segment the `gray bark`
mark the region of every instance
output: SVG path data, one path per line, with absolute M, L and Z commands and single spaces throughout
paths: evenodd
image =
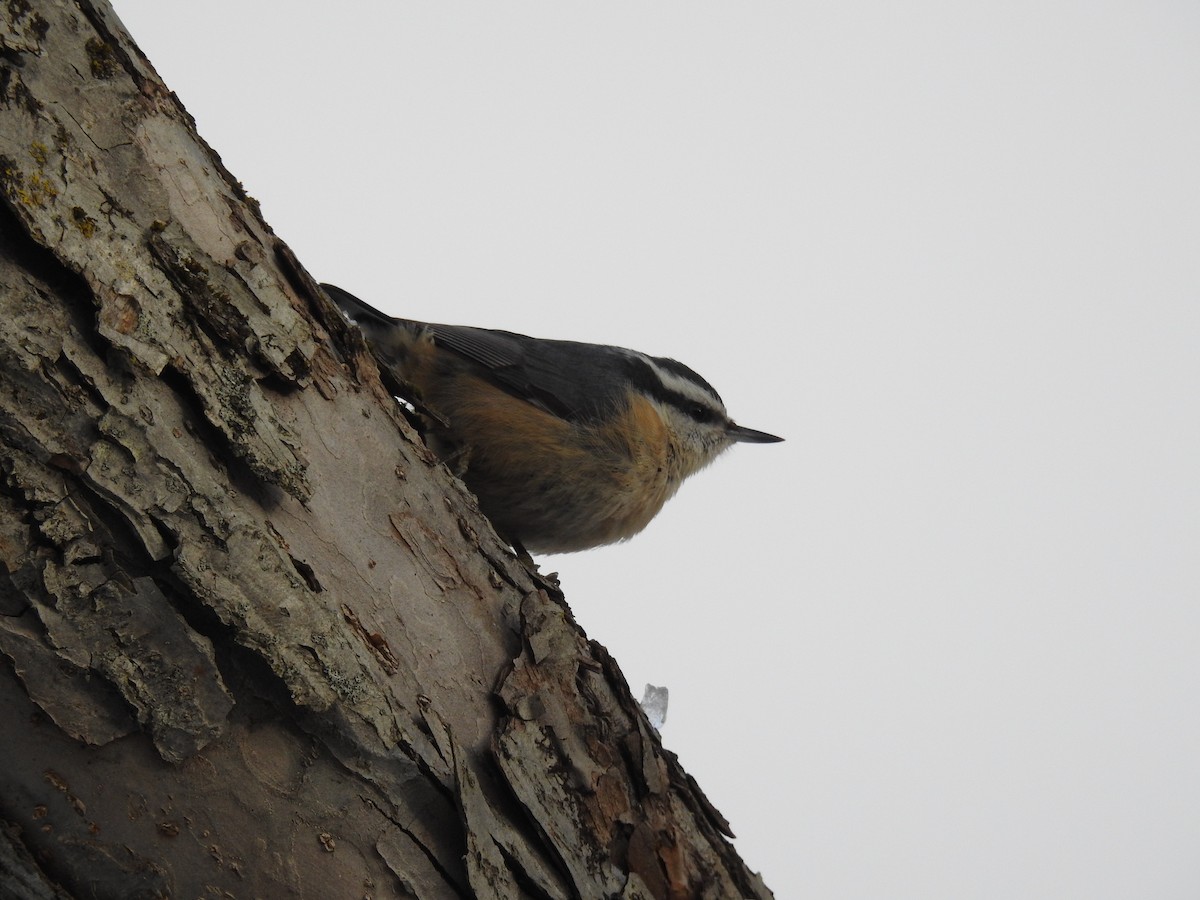
M 729 828 L 649 727 L 612 658 L 576 626 L 556 586 L 519 562 L 481 517 L 472 498 L 425 449 L 386 390 L 365 348 L 270 229 L 104 3 L 10 0 L 0 23 L 0 648 L 0 897 L 770 897 L 725 838 Z

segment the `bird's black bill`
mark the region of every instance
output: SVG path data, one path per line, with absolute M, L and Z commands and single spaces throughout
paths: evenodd
M 760 443 L 767 443 L 780 442 L 784 440 L 783 438 L 763 432 L 737 425 L 731 424 L 727 431 L 728 436 L 737 442 Z

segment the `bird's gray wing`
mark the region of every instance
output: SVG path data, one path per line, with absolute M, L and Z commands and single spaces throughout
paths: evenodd
M 613 347 L 534 338 L 511 332 L 471 327 L 431 324 L 426 326 L 437 344 L 460 355 L 485 368 L 493 381 L 511 393 L 565 419 L 576 421 L 601 417 L 624 398 L 624 387 L 630 380 L 625 372 L 630 360 L 626 352 Z
M 333 285 L 323 284 L 323 288 L 348 317 L 360 325 L 368 336 L 387 343 L 383 336 L 392 328 L 406 328 L 428 332 L 437 345 L 479 366 L 490 381 L 512 394 L 562 418 L 574 421 L 600 417 L 622 401 L 632 359 L 628 352 L 614 347 L 534 338 L 513 332 L 464 326 L 427 323 L 388 316 L 346 291 Z

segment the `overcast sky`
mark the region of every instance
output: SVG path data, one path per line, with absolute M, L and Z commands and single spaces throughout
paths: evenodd
M 210 142 L 310 271 L 397 315 L 629 346 L 682 360 L 713 382 L 740 423 L 786 436 L 785 444 L 737 447 L 688 484 L 645 533 L 626 545 L 549 559 L 583 628 L 612 651 L 639 695 L 646 681 L 672 690 L 664 740 L 732 823 L 740 852 L 781 898 L 1099 900 L 1200 897 L 1200 5 L 1193 2 L 807 3 L 316 3 L 114 0 L 118 13 Z

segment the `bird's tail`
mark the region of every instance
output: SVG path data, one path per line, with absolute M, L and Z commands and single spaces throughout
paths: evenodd
M 347 291 L 331 284 L 322 283 L 321 287 L 349 319 L 362 326 L 377 326 L 389 328 L 399 324 L 399 320 L 381 312 Z

